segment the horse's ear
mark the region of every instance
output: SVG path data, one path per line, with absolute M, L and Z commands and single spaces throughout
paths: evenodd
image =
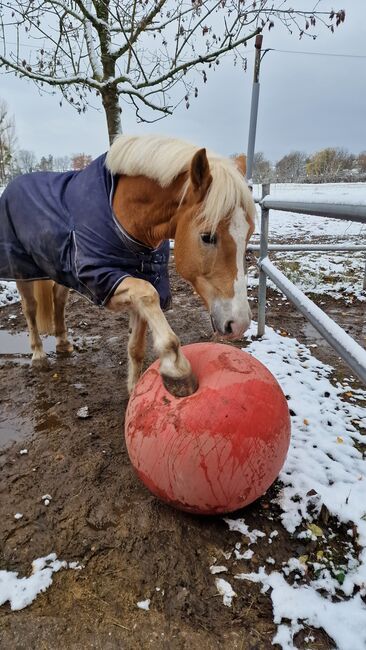
M 237 167 L 244 177 L 246 174 L 246 170 L 247 166 L 246 163 L 247 159 L 245 155 L 244 154 L 240 154 L 234 158 L 235 163 Z
M 202 198 L 205 194 L 211 182 L 212 178 L 210 171 L 209 163 L 207 157 L 205 148 L 201 148 L 203 149 L 198 150 L 194 156 L 191 163 L 190 174 L 190 178 L 195 192 L 199 192 L 199 193 Z

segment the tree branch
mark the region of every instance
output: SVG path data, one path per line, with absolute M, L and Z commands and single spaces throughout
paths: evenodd
M 177 66 L 164 75 L 156 79 L 133 86 L 137 89 L 140 89 L 149 86 L 149 87 L 157 85 L 174 76 L 180 72 L 184 72 L 196 65 L 211 62 L 227 52 L 252 39 L 263 30 L 258 28 L 249 35 L 234 42 L 225 47 L 205 55 L 201 55 L 191 61 L 182 63 L 181 65 Z

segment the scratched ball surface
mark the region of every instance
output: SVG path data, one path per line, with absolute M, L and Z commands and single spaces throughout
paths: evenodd
M 182 347 L 183 352 L 190 362 L 199 382 L 199 388 L 195 394 L 184 398 L 174 398 L 164 387 L 158 371 L 159 365 L 156 361 L 142 376 L 131 395 L 126 413 L 125 430 L 126 443 L 131 462 L 138 476 L 152 493 L 172 506 L 194 513 L 210 515 L 234 511 L 247 505 L 265 493 L 278 475 L 284 463 L 290 440 L 290 418 L 286 399 L 277 381 L 266 367 L 249 354 L 228 345 L 212 343 L 199 343 Z

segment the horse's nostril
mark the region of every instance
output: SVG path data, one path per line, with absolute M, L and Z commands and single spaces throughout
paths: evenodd
M 232 320 L 225 322 L 225 334 L 232 334 L 233 330 L 232 329 L 232 324 L 235 322 Z

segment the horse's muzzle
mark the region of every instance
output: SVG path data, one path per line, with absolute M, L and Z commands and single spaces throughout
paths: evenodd
M 248 305 L 248 308 L 245 313 L 239 316 L 229 315 L 225 314 L 225 310 L 219 310 L 211 311 L 210 316 L 212 327 L 215 333 L 219 334 L 219 335 L 228 339 L 236 339 L 241 338 L 250 325 L 251 321 L 251 312 Z

